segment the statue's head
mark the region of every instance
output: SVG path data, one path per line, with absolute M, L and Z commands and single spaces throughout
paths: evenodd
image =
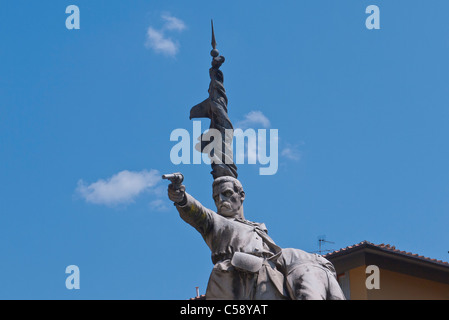
M 215 204 L 217 208 L 217 213 L 223 216 L 228 218 L 237 217 L 244 219 L 243 212 L 243 202 L 245 198 L 245 193 L 243 189 L 242 185 L 239 180 L 229 176 L 224 176 L 215 179 L 213 183 L 213 197 Z

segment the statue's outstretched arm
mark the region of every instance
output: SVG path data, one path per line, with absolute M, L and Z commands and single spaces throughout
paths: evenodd
M 165 174 L 161 177 L 164 179 L 170 180 L 171 182 L 168 187 L 168 196 L 171 201 L 173 201 L 182 219 L 191 225 L 204 236 L 206 235 L 213 223 L 213 212 L 205 207 L 198 201 L 186 192 L 186 187 L 182 184 L 184 177 L 179 171 L 178 173 L 169 174 Z
M 205 207 L 198 201 L 189 194 L 185 192 L 185 202 L 180 204 L 174 203 L 179 213 L 181 218 L 186 222 L 192 226 L 204 237 L 209 231 L 213 224 L 213 212 Z

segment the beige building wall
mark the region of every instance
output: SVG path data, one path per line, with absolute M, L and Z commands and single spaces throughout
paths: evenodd
M 361 266 L 354 269 L 349 270 L 349 274 L 350 296 L 350 300 L 367 300 L 367 290 L 365 284 L 366 279 L 366 275 L 365 270 L 366 270 L 366 266 Z
M 380 269 L 380 289 L 375 289 L 367 290 L 365 282 L 368 275 L 365 272 L 367 266 L 360 266 L 349 271 L 350 300 L 409 300 L 449 300 L 449 284 L 441 283 L 383 269 Z

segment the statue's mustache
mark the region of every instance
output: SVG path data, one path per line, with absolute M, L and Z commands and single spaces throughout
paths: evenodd
M 231 207 L 230 203 L 228 202 L 223 202 L 218 206 L 221 208 L 225 207 L 226 208 L 230 209 Z

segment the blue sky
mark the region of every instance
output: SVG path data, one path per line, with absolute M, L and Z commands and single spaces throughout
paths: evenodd
M 229 116 L 234 123 L 245 122 L 256 128 L 279 129 L 279 171 L 273 176 L 260 176 L 258 165 L 239 165 L 239 177 L 246 191 L 245 216 L 250 220 L 266 223 L 270 235 L 281 247 L 294 247 L 309 251 L 317 250 L 319 234 L 336 243 L 325 248 L 338 249 L 364 240 L 395 245 L 399 249 L 448 261 L 449 187 L 449 80 L 449 27 L 447 23 L 448 1 L 351 1 L 347 0 L 267 1 L 97 1 L 76 0 L 68 1 L 3 1 L 0 12 L 0 167 L 0 299 L 186 299 L 195 295 L 195 285 L 204 293 L 212 266 L 209 250 L 198 233 L 182 221 L 165 194 L 167 183 L 159 178 L 160 173 L 183 171 L 188 192 L 212 209 L 210 168 L 207 164 L 174 166 L 170 161 L 170 133 L 177 128 L 191 129 L 190 108 L 208 96 L 210 58 L 210 18 L 214 19 L 218 48 L 227 60 L 222 67 L 229 101 Z M 365 28 L 366 6 L 374 4 L 380 7 L 380 31 Z M 81 290 L 67 290 L 65 268 L 70 265 L 80 266 Z M 80 30 L 67 30 L 65 8 L 72 4 L 80 6 Z

